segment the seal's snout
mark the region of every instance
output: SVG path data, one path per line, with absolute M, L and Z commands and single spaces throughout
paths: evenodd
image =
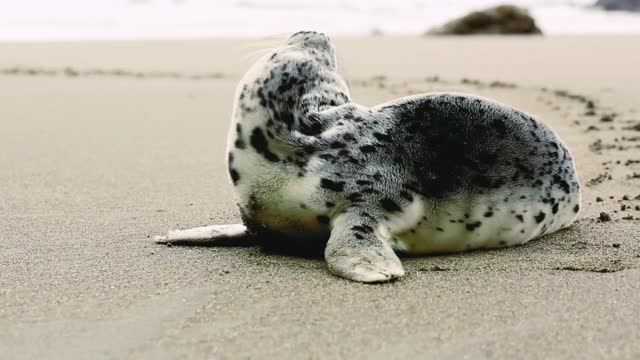
M 325 34 L 313 31 L 300 31 L 290 36 L 286 44 L 296 50 L 298 50 L 308 54 L 312 57 L 322 62 L 328 67 L 335 68 L 336 62 L 335 50 L 329 37 Z
M 325 34 L 313 31 L 301 31 L 295 33 L 290 36 L 288 40 L 288 44 L 291 45 L 303 47 L 312 47 L 321 50 L 330 50 L 332 47 L 330 38 Z

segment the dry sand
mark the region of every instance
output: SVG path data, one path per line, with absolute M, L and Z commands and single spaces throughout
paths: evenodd
M 443 256 L 402 259 L 408 276 L 394 283 L 374 286 L 349 282 L 329 275 L 322 259 L 263 252 L 259 247 L 195 248 L 155 246 L 148 237 L 179 225 L 183 227 L 239 221 L 225 173 L 223 152 L 234 87 L 265 42 L 230 40 L 175 42 L 34 44 L 0 44 L 0 357 L 4 359 L 324 358 L 414 358 L 631 359 L 640 357 L 640 204 L 640 162 L 640 131 L 624 129 L 640 123 L 640 37 L 487 38 L 453 39 L 393 38 L 337 39 L 341 67 L 352 85 L 355 101 L 370 105 L 412 93 L 442 90 L 470 92 L 498 99 L 544 117 L 561 135 L 574 153 L 585 192 L 579 221 L 570 229 L 517 248 Z M 596 220 L 602 211 L 610 215 L 610 222 Z

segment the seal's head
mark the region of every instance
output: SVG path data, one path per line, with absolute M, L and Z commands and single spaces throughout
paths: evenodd
M 295 47 L 303 50 L 307 50 L 314 55 L 324 57 L 329 61 L 329 63 L 335 66 L 336 62 L 335 54 L 335 50 L 329 37 L 322 33 L 311 31 L 301 31 L 291 35 L 287 41 L 287 45 Z

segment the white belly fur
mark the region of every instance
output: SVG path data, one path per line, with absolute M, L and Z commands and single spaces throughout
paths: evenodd
M 410 254 L 451 253 L 475 249 L 505 247 L 523 244 L 535 238 L 558 230 L 571 224 L 576 216 L 572 204 L 580 203 L 578 198 L 560 203 L 558 213 L 552 214 L 549 205 L 536 200 L 530 189 L 523 189 L 511 193 L 509 201 L 504 202 L 505 196 L 498 193 L 490 195 L 463 195 L 451 198 L 439 204 L 434 204 L 422 198 L 416 198 L 414 202 L 392 217 L 384 224 L 391 232 L 386 235 L 382 229 L 383 236 L 390 238 L 393 246 L 397 249 Z M 545 221 L 538 223 L 534 217 L 541 211 L 546 213 Z M 558 191 L 557 198 L 568 195 Z M 522 221 L 517 218 L 517 213 L 522 215 Z M 521 195 L 526 195 L 528 199 L 520 199 Z M 472 231 L 466 226 L 471 223 Z M 490 212 L 492 216 L 485 216 Z
M 308 173 L 302 177 L 297 176 L 298 169 L 296 167 L 282 164 L 276 167 L 268 163 L 259 155 L 248 151 L 237 153 L 234 161 L 240 169 L 252 169 L 242 171 L 243 179 L 236 188 L 239 204 L 245 208 L 249 208 L 252 201 L 262 204 L 263 210 L 252 213 L 256 222 L 267 225 L 270 229 L 294 238 L 311 238 L 327 236 L 329 229 L 327 225 L 319 223 L 317 217 L 326 213 L 320 205 L 325 203 L 318 198 L 317 190 L 320 180 L 319 176 L 312 173 Z

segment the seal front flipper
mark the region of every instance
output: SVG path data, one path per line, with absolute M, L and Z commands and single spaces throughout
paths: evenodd
M 336 275 L 351 280 L 368 283 L 391 281 L 404 275 L 404 271 L 401 263 L 386 239 L 382 238 L 375 230 L 378 225 L 374 220 L 359 213 L 353 210 L 339 215 L 332 222 L 332 229 L 330 238 L 325 249 L 325 257 L 329 270 Z
M 317 135 L 335 125 L 339 120 L 346 119 L 352 119 L 356 117 L 361 117 L 366 116 L 368 109 L 365 107 L 352 102 L 344 104 L 320 111 L 312 111 L 304 114 L 300 122 L 300 132 L 306 135 Z
M 212 225 L 180 230 L 170 230 L 166 236 L 158 236 L 154 237 L 154 241 L 159 244 L 169 244 L 179 246 L 239 246 L 253 244 L 255 241 L 252 235 L 244 225 L 240 224 L 227 224 L 225 225 Z
M 341 126 L 336 127 L 335 124 L 341 120 L 354 119 L 354 118 L 363 119 L 367 116 L 369 109 L 355 103 L 348 103 L 320 111 L 313 111 L 306 113 L 301 117 L 300 124 L 300 129 L 295 129 L 279 135 L 292 150 L 301 150 L 308 154 L 318 151 L 326 150 L 335 144 L 336 136 L 336 129 L 344 130 L 345 128 Z

